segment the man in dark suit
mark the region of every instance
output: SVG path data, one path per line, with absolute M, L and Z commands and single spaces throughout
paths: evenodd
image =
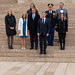
M 32 14 L 32 8 L 35 8 L 36 10 L 37 15 L 38 14 L 38 10 L 36 8 L 35 4 L 33 3 L 30 4 L 30 8 L 31 9 L 27 10 L 27 14 L 29 15 Z M 34 43 L 35 41 L 35 36 L 33 39 Z
M 37 12 L 36 14 L 36 9 L 34 8 L 32 8 L 32 14 L 28 15 L 28 28 L 30 35 L 30 40 L 31 46 L 30 50 L 32 50 L 34 47 L 34 43 L 33 39 L 35 36 L 35 48 L 37 51 L 38 43 L 38 39 L 37 32 L 38 22 L 40 18 L 39 14 Z
M 49 25 L 49 19 L 46 18 L 46 13 L 44 11 L 42 14 L 42 18 L 40 19 L 38 23 L 38 27 L 37 32 L 39 38 L 40 36 L 40 54 L 42 54 L 43 52 L 43 43 L 44 41 L 44 54 L 46 54 L 46 37 L 49 36 L 49 31 L 50 25 L 49 27 L 50 23 Z
M 60 2 L 59 6 L 60 8 L 56 10 L 57 14 L 57 18 L 58 20 L 61 19 L 61 13 L 65 13 L 64 14 L 67 19 L 68 22 L 68 13 L 67 9 L 64 8 L 64 3 L 62 2 Z
M 48 45 L 53 46 L 54 36 L 55 29 L 56 17 L 56 13 L 57 12 L 53 11 L 53 6 L 55 5 L 51 4 L 48 4 L 49 9 L 50 10 L 46 11 L 47 16 L 46 14 L 47 19 L 48 18 L 51 25 L 50 26 L 50 30 L 48 38 L 47 36 L 48 44 Z

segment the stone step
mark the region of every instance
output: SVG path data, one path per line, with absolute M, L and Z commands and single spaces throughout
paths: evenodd
M 18 49 L 14 50 L 16 49 L 12 50 L 5 50 L 7 51 L 3 50 L 5 51 L 1 50 L 0 54 L 0 58 L 1 56 L 4 57 L 32 57 L 33 59 L 33 57 L 37 58 L 38 57 L 45 58 L 43 57 L 48 58 L 75 58 L 75 51 L 74 49 L 73 51 L 74 47 L 65 47 L 67 48 L 63 51 L 59 50 L 59 48 L 57 47 L 53 47 L 55 48 L 51 47 L 51 49 L 49 46 L 47 49 L 47 55 L 46 56 L 44 55 L 40 56 L 42 55 L 39 55 L 40 50 L 39 52 L 39 50 L 35 51 L 37 50 L 28 50 L 30 49 L 24 50 L 19 49 L 17 50 Z M 71 51 L 71 49 L 72 49 L 72 50 Z
M 1 61 L 5 62 L 9 62 L 7 61 L 11 62 L 15 62 L 13 61 L 18 62 L 53 62 L 60 63 L 58 62 L 62 63 L 66 63 L 64 62 L 69 63 L 75 63 L 75 59 L 73 58 L 56 58 L 52 57 L 48 58 L 45 58 L 46 55 L 43 57 L 40 56 L 35 58 L 36 57 L 0 57 L 0 61 L 3 62 Z M 52 74 L 54 73 L 49 73 Z M 8 74 L 7 73 L 7 75 L 8 75 Z
M 66 46 L 66 49 L 63 51 L 59 49 L 59 46 L 47 46 L 47 52 L 50 53 L 54 52 L 57 53 L 70 53 L 71 54 L 75 52 L 75 49 L 74 51 L 75 47 L 75 46 Z M 26 53 L 33 52 L 31 53 L 36 52 L 37 53 L 40 49 L 38 47 L 38 50 L 32 49 L 34 50 L 30 50 L 28 47 L 26 50 L 18 49 L 10 49 L 12 50 L 8 49 L 2 49 L 0 50 L 3 54 L 3 52 L 6 53 L 10 52 L 13 53 L 11 52 L 15 53 L 13 52 L 18 53 L 21 52 L 19 53 L 25 52 Z
M 14 43 L 14 47 L 13 45 L 14 49 L 21 49 L 21 43 L 20 42 L 16 43 L 18 42 Z M 0 49 L 8 49 L 8 47 L 7 43 L 5 44 L 0 44 Z M 75 42 L 66 42 L 66 46 L 75 46 Z M 54 46 L 59 46 L 59 43 L 55 42 L 54 41 Z M 26 43 L 26 48 L 30 48 L 30 43 L 28 43 L 27 45 Z M 38 47 L 39 47 L 39 46 L 38 45 Z

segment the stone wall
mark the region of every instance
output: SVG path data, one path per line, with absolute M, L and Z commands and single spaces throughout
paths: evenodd
M 17 0 L 0 0 L 0 3 L 17 3 L 19 1 Z
M 25 1 L 34 2 L 32 1 L 41 2 L 48 2 L 59 3 L 61 1 L 59 0 L 0 0 L 0 3 L 7 3 L 5 2 L 14 3 L 24 3 Z M 75 0 L 61 0 L 62 2 L 67 3 L 75 3 Z
M 45 2 L 56 2 L 56 3 L 60 2 L 60 1 L 60 0 L 22 0 L 18 0 L 18 3 L 24 3 L 26 1 L 32 1 L 30 2 L 34 1 Z M 61 0 L 61 3 L 62 2 L 67 3 L 75 3 L 75 0 Z

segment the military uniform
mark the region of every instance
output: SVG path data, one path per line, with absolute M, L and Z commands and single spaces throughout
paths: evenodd
M 46 11 L 46 15 L 47 13 L 46 18 L 48 18 L 50 22 L 50 30 L 48 38 L 47 36 L 48 44 L 49 45 L 53 46 L 54 34 L 55 30 L 56 18 L 56 12 L 52 10 L 50 11 L 51 10 Z M 51 4 L 48 4 L 48 7 L 53 7 L 55 5 Z

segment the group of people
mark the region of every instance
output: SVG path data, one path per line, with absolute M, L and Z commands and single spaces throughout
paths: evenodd
M 52 46 L 54 45 L 53 40 L 54 42 L 54 37 L 55 29 L 58 33 L 59 41 L 60 45 L 60 49 L 63 50 L 65 49 L 65 41 L 66 35 L 68 31 L 68 14 L 67 10 L 62 7 L 64 7 L 64 3 L 62 2 L 60 2 L 59 6 L 61 7 L 55 11 L 53 11 L 53 6 L 55 6 L 51 3 L 48 4 L 48 6 L 49 10 L 47 11 L 45 11 L 41 13 L 42 17 L 40 17 L 39 13 L 34 4 L 32 2 L 30 5 L 30 9 L 26 12 L 28 13 L 23 13 L 21 18 L 19 19 L 18 28 L 19 37 L 21 38 L 22 49 L 26 49 L 26 38 L 28 38 L 28 33 L 29 31 L 30 39 L 30 50 L 33 50 L 34 48 L 34 42 L 35 44 L 35 50 L 39 49 L 38 48 L 38 36 L 40 40 L 40 54 L 44 54 L 42 53 L 46 54 L 46 50 L 47 46 Z M 8 39 L 8 47 L 9 49 L 13 49 L 13 38 L 15 34 L 16 36 L 16 20 L 14 15 L 13 14 L 11 9 L 10 9 L 5 17 L 6 32 Z

